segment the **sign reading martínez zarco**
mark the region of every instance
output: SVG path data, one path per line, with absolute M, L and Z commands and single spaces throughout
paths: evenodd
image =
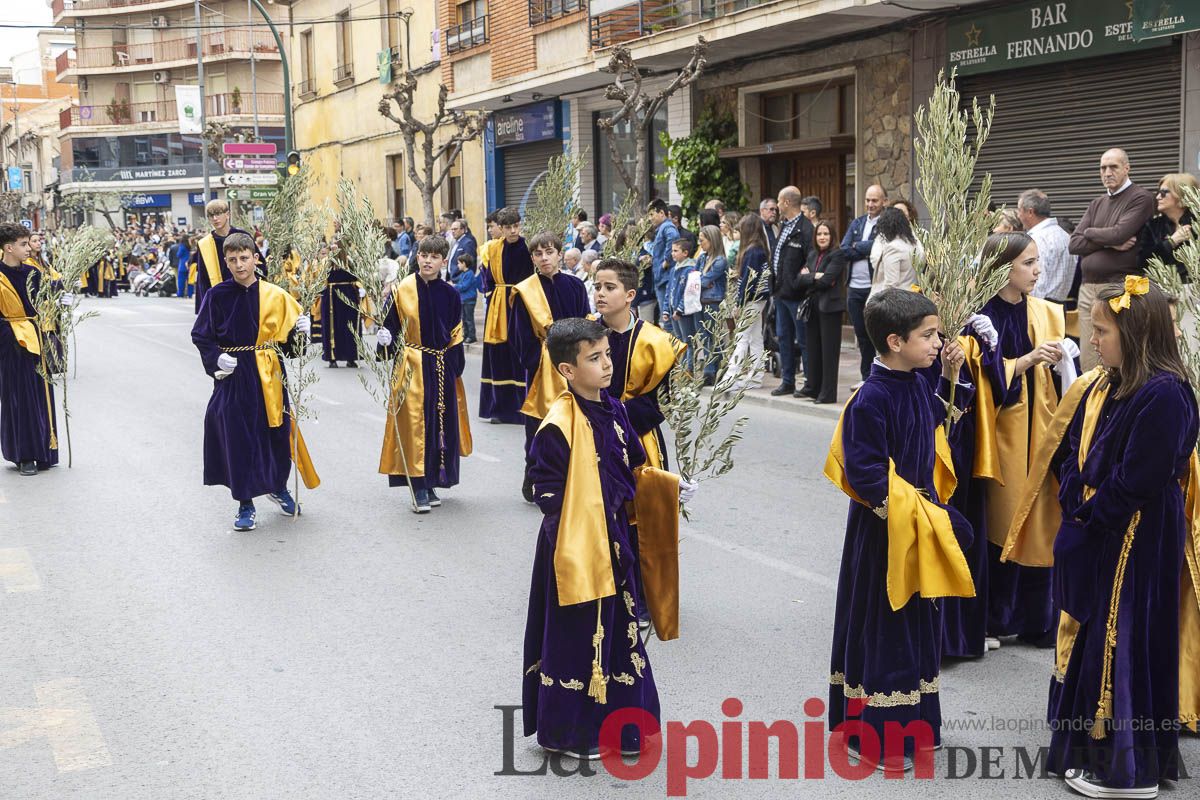
M 1011 69 L 1142 49 L 1167 44 L 1167 39 L 1135 41 L 1133 35 L 1133 4 L 1127 0 L 1060 0 L 1056 2 L 1036 2 L 1016 4 L 991 13 L 965 14 L 947 25 L 948 66 L 965 75 Z

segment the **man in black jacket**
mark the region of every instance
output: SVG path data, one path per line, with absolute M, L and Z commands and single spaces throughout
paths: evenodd
M 804 296 L 799 277 L 801 271 L 808 262 L 812 252 L 814 232 L 813 225 L 801 212 L 802 195 L 796 187 L 788 186 L 780 190 L 777 201 L 782 222 L 777 244 L 772 254 L 772 295 L 775 306 L 775 322 L 780 358 L 782 384 L 770 393 L 775 396 L 792 395 L 796 389 L 797 360 L 796 351 L 801 353 L 801 362 L 805 361 L 805 328 L 797 319 L 800 303 Z

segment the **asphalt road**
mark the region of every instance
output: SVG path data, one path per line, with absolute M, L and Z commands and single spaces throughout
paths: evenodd
M 421 518 L 407 511 L 407 496 L 376 473 L 383 418 L 350 369 L 322 370 L 306 437 L 325 484 L 301 496 L 305 515 L 293 522 L 261 502 L 258 531 L 233 533 L 234 505 L 225 490 L 201 485 L 201 423 L 211 385 L 190 342 L 191 302 L 124 296 L 87 304 L 101 313 L 79 330 L 78 379 L 70 383 L 74 464 L 31 479 L 0 469 L 0 795 L 6 798 L 480 798 L 660 798 L 667 795 L 667 763 L 694 763 L 712 751 L 674 747 L 646 779 L 626 782 L 609 774 L 522 776 L 495 773 L 538 770 L 544 759 L 530 739 L 505 740 L 503 709 L 520 703 L 522 639 L 538 512 L 520 500 L 522 429 L 475 424 L 476 454 L 464 464 L 462 486 L 444 493 L 444 506 Z M 833 602 L 847 502 L 820 474 L 833 421 L 765 407 L 746 407 L 751 421 L 731 475 L 704 485 L 682 534 L 682 638 L 649 648 L 666 721 L 738 722 L 789 720 L 806 733 L 805 700 L 826 696 Z M 1034 751 L 1049 740 L 1041 725 L 1051 664 L 1048 652 L 1012 644 L 979 661 L 947 665 L 941 680 L 947 750 L 938 754 L 934 780 L 842 780 L 824 765 L 825 779 L 780 779 L 773 747 L 769 780 L 715 776 L 686 782 L 688 797 L 1068 797 L 1057 779 L 1015 779 L 1019 747 Z M 471 407 L 477 402 L 478 350 L 467 359 Z M 969 760 L 966 747 L 977 762 L 968 778 L 947 779 L 948 757 L 965 773 Z M 1185 761 L 1200 766 L 1200 741 L 1185 740 Z M 743 702 L 741 715 L 726 718 L 720 706 L 730 696 Z M 1188 797 L 1191 787 L 1183 783 L 1163 796 Z

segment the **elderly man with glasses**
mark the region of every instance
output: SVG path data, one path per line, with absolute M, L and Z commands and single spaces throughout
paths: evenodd
M 227 266 L 223 248 L 224 240 L 233 233 L 243 233 L 254 238 L 246 231 L 230 225 L 231 216 L 228 202 L 222 199 L 212 199 L 205 205 L 205 213 L 213 230 L 198 241 L 197 248 L 191 255 L 192 262 L 196 264 L 195 312 L 199 313 L 205 293 L 214 286 L 231 278 L 232 274 Z M 255 253 L 257 266 L 256 270 L 260 277 L 265 277 L 265 258 L 256 246 Z

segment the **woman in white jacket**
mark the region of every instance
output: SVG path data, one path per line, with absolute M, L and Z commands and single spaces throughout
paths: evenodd
M 908 219 L 900 208 L 890 207 L 883 210 L 876 225 L 876 234 L 870 255 L 872 275 L 871 297 L 886 288 L 910 289 L 918 281 L 914 264 L 916 260 L 923 258 L 923 250 L 914 235 Z

